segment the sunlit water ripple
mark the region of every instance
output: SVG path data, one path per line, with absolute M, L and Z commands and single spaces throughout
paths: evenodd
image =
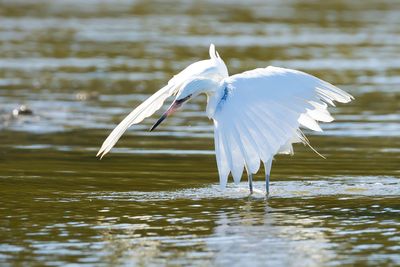
M 394 177 L 379 176 L 355 177 L 348 176 L 344 177 L 329 177 L 329 179 L 314 180 L 308 181 L 292 181 L 272 182 L 270 196 L 273 198 L 308 198 L 326 196 L 332 196 L 367 197 L 396 197 L 400 195 L 400 182 L 398 178 Z M 98 192 L 88 195 L 88 197 L 114 201 L 125 201 L 152 202 L 179 199 L 188 199 L 195 200 L 219 198 L 231 199 L 241 199 L 248 197 L 251 199 L 266 199 L 265 190 L 262 190 L 265 185 L 263 182 L 254 182 L 255 193 L 250 196 L 247 183 L 242 183 L 235 186 L 231 185 L 226 189 L 222 189 L 217 185 L 207 187 L 188 189 L 176 191 L 166 191 L 146 192 L 136 191 L 130 192 L 100 193 Z

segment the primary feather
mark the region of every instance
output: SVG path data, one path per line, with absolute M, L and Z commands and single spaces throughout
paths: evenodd
M 161 107 L 166 99 L 174 93 L 175 88 L 172 83 L 167 85 L 158 91 L 141 104 L 119 123 L 118 125 L 111 133 L 103 143 L 97 155 L 98 156 L 100 155 L 101 158 L 111 150 L 111 149 L 117 142 L 123 134 L 131 125 L 139 123 L 145 118 L 150 116 Z

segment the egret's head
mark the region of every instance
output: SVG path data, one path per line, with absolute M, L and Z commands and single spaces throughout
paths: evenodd
M 202 93 L 215 90 L 215 88 L 219 85 L 219 81 L 216 81 L 212 79 L 203 77 L 196 77 L 189 80 L 183 84 L 176 95 L 175 99 L 171 105 L 155 124 L 151 127 L 150 131 L 152 131 L 164 120 L 171 114 L 175 112 L 178 109 L 185 103 L 191 99 Z
M 174 101 L 168 109 L 152 127 L 150 131 L 154 130 L 163 120 L 182 106 L 187 101 L 203 92 L 208 92 L 214 90 L 221 80 L 228 77 L 228 72 L 225 64 L 215 49 L 215 45 L 211 44 L 209 49 L 210 59 L 196 62 L 190 65 L 178 74 L 173 77 L 168 83 L 174 90 L 176 97 Z

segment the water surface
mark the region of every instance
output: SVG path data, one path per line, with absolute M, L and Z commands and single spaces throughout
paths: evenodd
M 174 2 L 117 0 L 10 1 L 2 0 L 0 7 L 0 265 L 37 265 L 60 266 L 75 264 L 94 266 L 208 266 L 355 266 L 400 266 L 400 59 L 400 3 L 396 1 L 245 1 L 178 1 Z M 205 117 L 205 97 L 196 98 L 152 133 L 147 132 L 162 111 L 129 130 L 112 152 L 101 161 L 95 158 L 96 152 L 107 135 L 124 116 L 177 72 L 192 62 L 208 57 L 208 45 L 214 42 L 232 74 L 258 67 L 272 65 L 303 70 L 337 85 L 355 96 L 354 102 L 331 109 L 335 122 L 322 125 L 323 133 L 307 132 L 312 145 L 328 159 L 320 158 L 308 148 L 297 144 L 294 157 L 278 156 L 273 165 L 271 181 L 271 199 L 265 200 L 262 173 L 256 176 L 256 193 L 249 197 L 245 178 L 239 186 L 229 185 L 225 191 L 219 190 L 214 152 L 212 123 Z M 26 105 L 34 114 L 15 116 L 19 105 Z

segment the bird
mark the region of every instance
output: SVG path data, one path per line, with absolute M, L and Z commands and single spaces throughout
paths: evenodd
M 204 93 L 207 97 L 206 115 L 213 121 L 215 151 L 220 187 L 225 189 L 230 173 L 233 178 L 235 184 L 239 184 L 244 171 L 247 173 L 249 192 L 253 194 L 253 176 L 259 171 L 262 162 L 265 172 L 265 193 L 269 197 L 270 189 L 270 174 L 272 166 L 272 161 L 277 154 L 294 154 L 293 143 L 302 143 L 307 145 L 316 152 L 311 146 L 302 129 L 306 128 L 318 132 L 323 131 L 317 122 L 332 122 L 333 118 L 327 109 L 328 105 L 335 106 L 334 102 L 347 103 L 354 99 L 352 95 L 323 80 L 302 71 L 279 67 L 270 66 L 251 70 L 229 76 L 227 66 L 217 51 L 213 43 L 209 48 L 209 54 L 210 58 L 193 63 L 171 78 L 167 84 L 138 106 L 118 124 L 103 143 L 97 154 L 100 159 L 111 150 L 126 130 L 131 126 L 140 122 L 153 114 L 162 107 L 165 100 L 173 95 L 174 99 L 172 103 L 150 129 L 154 130 L 169 116 L 179 109 L 186 103 L 200 94 Z

